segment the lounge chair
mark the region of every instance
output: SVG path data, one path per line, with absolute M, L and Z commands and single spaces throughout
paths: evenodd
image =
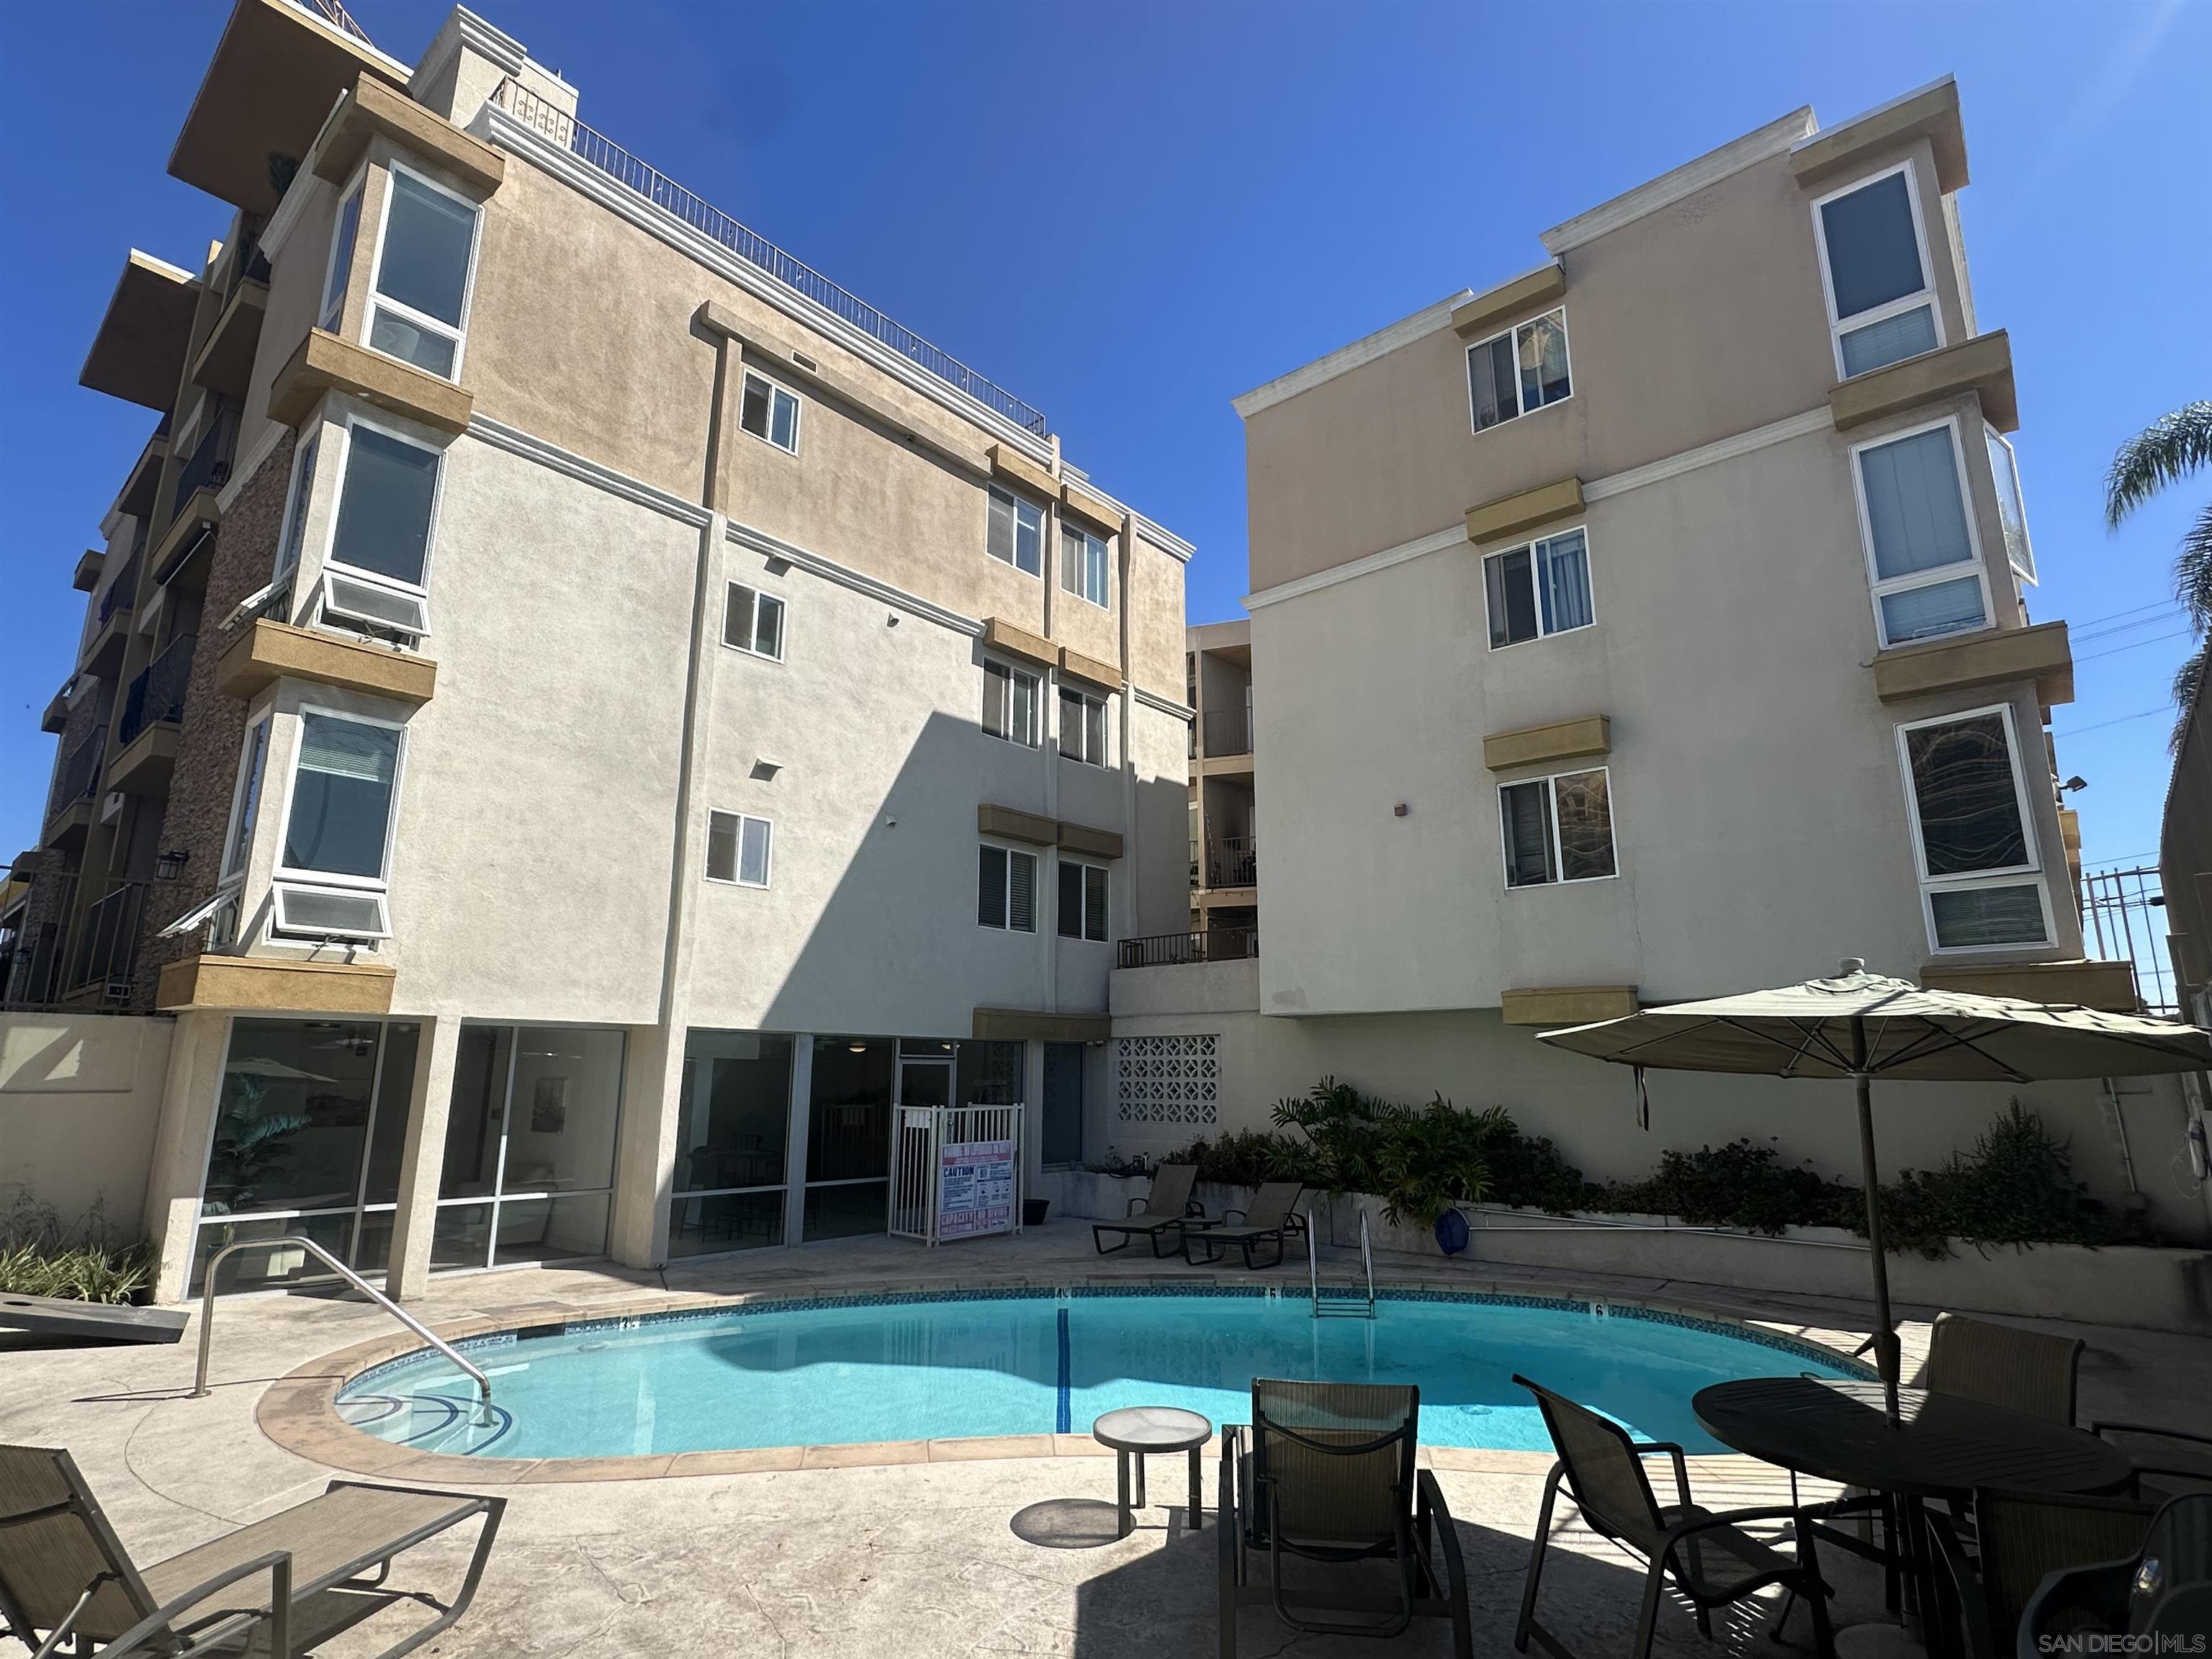
M 9 1633 L 36 1655 L 101 1649 L 116 1656 L 231 1654 L 293 1659 L 398 1601 L 414 1601 L 440 1614 L 377 1656 L 387 1659 L 412 1651 L 459 1620 L 472 1600 L 505 1508 L 505 1498 L 334 1480 L 323 1495 L 143 1569 L 134 1563 L 65 1449 L 0 1445 L 0 1615 Z M 474 1516 L 483 1521 L 464 1581 L 452 1603 L 384 1587 L 393 1558 Z
M 1433 1474 L 1415 1468 L 1419 1390 L 1411 1387 L 1254 1379 L 1251 1425 L 1224 1428 L 1219 1489 L 1219 1626 L 1222 1659 L 1235 1659 L 1237 1612 L 1241 1606 L 1268 1605 L 1292 1627 L 1308 1632 L 1385 1637 L 1402 1632 L 1416 1615 L 1449 1618 L 1456 1659 L 1468 1659 L 1473 1649 L 1467 1583 L 1458 1534 Z M 1294 1588 L 1295 1558 L 1318 1563 L 1385 1562 L 1396 1568 L 1395 1586 L 1368 1592 Z M 1265 1554 L 1267 1583 L 1249 1583 L 1249 1556 Z M 1352 1618 L 1318 1618 L 1316 1613 L 1362 1615 Z
M 1966 1397 L 2070 1426 L 2075 1417 L 2077 1372 L 2083 1341 L 1943 1312 L 1932 1326 L 1929 1355 L 1913 1385 L 1935 1391 Z
M 1202 1231 L 1185 1231 L 1182 1250 L 1187 1261 L 1193 1261 L 1191 1248 L 1194 1240 L 1204 1249 L 1203 1265 L 1218 1261 L 1232 1244 L 1241 1250 L 1246 1268 L 1279 1265 L 1285 1255 L 1286 1237 L 1304 1234 L 1306 1224 L 1296 1207 L 1305 1188 L 1297 1182 L 1263 1183 L 1247 1210 L 1226 1209 L 1221 1224 L 1210 1224 Z M 1255 1261 L 1255 1249 L 1269 1242 L 1274 1245 L 1273 1259 L 1262 1265 Z M 1240 1223 L 1229 1224 L 1228 1217 L 1242 1217 Z
M 1115 1253 L 1127 1248 L 1134 1236 L 1149 1238 L 1155 1259 L 1159 1256 L 1162 1237 L 1173 1231 L 1187 1248 L 1188 1230 L 1205 1224 L 1202 1207 L 1192 1202 L 1191 1193 L 1197 1172 L 1194 1164 L 1164 1164 L 1156 1169 L 1147 1198 L 1130 1200 L 1128 1218 L 1122 1223 L 1105 1222 L 1094 1224 L 1094 1243 L 1099 1255 Z M 1119 1235 L 1121 1242 L 1109 1248 L 1103 1241 L 1107 1234 Z
M 1808 1511 L 1794 1505 L 1713 1512 L 1692 1503 L 1683 1448 L 1672 1443 L 1638 1443 L 1613 1421 L 1517 1374 L 1513 1380 L 1535 1395 L 1559 1457 L 1546 1482 L 1513 1646 L 1524 1654 L 1533 1636 L 1555 1659 L 1576 1659 L 1571 1650 L 1536 1620 L 1536 1603 L 1555 1504 L 1562 1483 L 1592 1529 L 1644 1559 L 1649 1570 L 1631 1649 L 1632 1659 L 1646 1659 L 1653 1642 L 1662 1590 L 1670 1585 L 1692 1603 L 1699 1632 L 1711 1638 L 1711 1609 L 1741 1601 L 1769 1585 L 1781 1584 L 1802 1595 L 1811 1608 L 1816 1650 L 1825 1659 L 1834 1652 L 1826 1599 L 1829 1592 L 1818 1574 Z M 1782 1519 L 1796 1522 L 1795 1559 L 1741 1531 L 1742 1522 Z M 1656 1498 L 1643 1459 L 1664 1454 L 1672 1462 L 1678 1503 L 1662 1507 Z
M 2010 1659 L 2027 1607 L 2050 1574 L 2133 1558 L 2142 1548 L 2158 1506 L 2134 1500 L 1978 1488 L 1973 1496 L 1979 1563 L 1970 1562 L 1954 1519 L 1931 1510 L 1927 1516 L 1935 1586 L 1929 1651 L 1967 1659 Z

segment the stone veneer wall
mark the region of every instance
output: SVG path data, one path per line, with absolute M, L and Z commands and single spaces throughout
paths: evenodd
M 245 728 L 246 704 L 216 691 L 214 682 L 218 662 L 230 638 L 220 627 L 239 604 L 266 583 L 274 564 L 289 485 L 294 437 L 289 433 L 273 447 L 226 511 L 217 532 L 180 726 L 178 754 L 165 811 L 160 847 L 188 850 L 190 856 L 176 881 L 156 884 L 147 908 L 131 1006 L 137 1012 L 152 1009 L 161 965 L 196 953 L 202 941 L 198 934 L 167 940 L 155 937 L 160 929 L 214 895 Z

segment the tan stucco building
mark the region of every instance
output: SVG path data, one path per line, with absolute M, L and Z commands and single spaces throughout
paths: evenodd
M 304 1232 L 407 1292 L 432 1271 L 607 1255 L 628 1263 L 884 1229 L 892 1116 L 899 1103 L 1026 1103 L 1030 1164 L 1078 1157 L 1085 1099 L 1105 1090 L 1111 940 L 1186 924 L 1183 573 L 1193 549 L 1075 467 L 1042 415 L 578 123 L 578 92 L 489 22 L 457 9 L 417 64 L 399 64 L 306 0 L 238 0 L 170 166 L 237 213 L 198 273 L 133 252 L 86 367 L 85 383 L 155 410 L 159 422 L 79 574 L 90 596 L 80 667 L 50 715 L 64 736 L 47 823 L 10 935 L 18 1001 L 174 1018 L 143 1205 L 167 1297 L 222 1243 Z M 319 1267 L 280 1246 L 239 1258 L 241 1285 L 280 1283 Z
M 1155 1097 L 1123 1102 L 1101 1136 L 1126 1155 L 1267 1122 L 1268 1104 L 1329 1074 L 1396 1099 L 1505 1106 L 1598 1176 L 1641 1177 L 1660 1149 L 1752 1135 L 1840 1173 L 1856 1163 L 1848 1114 L 1752 1080 L 1652 1075 L 1650 1133 L 1638 1133 L 1630 1077 L 1540 1047 L 1536 1030 L 1828 973 L 1846 955 L 1912 981 L 2118 1008 L 2136 1006 L 2128 963 L 2083 962 L 2074 823 L 2054 787 L 2049 711 L 2073 696 L 2065 623 L 2042 615 L 2008 434 L 2019 423 L 2008 337 L 1977 317 L 1956 206 L 1968 172 L 1956 88 L 1948 80 L 1834 127 L 1801 110 L 1545 232 L 1542 264 L 1481 291 L 1462 290 L 1243 396 L 1250 532 L 1251 831 L 1266 851 L 1256 961 L 1184 962 L 1116 973 L 1117 1062 L 1176 1078 Z M 2127 1131 L 2162 1147 L 2182 1127 L 2177 1091 L 2111 1098 L 2072 1085 L 2016 1091 L 2049 1113 L 2100 1195 L 2130 1191 Z M 1937 1090 L 1884 1126 L 1886 1156 L 1923 1167 L 1971 1143 L 2008 1091 Z M 2203 1206 L 2150 1198 L 2186 1237 L 2202 1236 Z

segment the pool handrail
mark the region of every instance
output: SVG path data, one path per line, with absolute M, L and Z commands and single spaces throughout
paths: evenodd
M 480 1397 L 479 1424 L 489 1421 L 492 1406 L 491 1386 L 488 1375 L 383 1292 L 375 1288 L 319 1243 L 304 1236 L 287 1235 L 238 1241 L 221 1248 L 210 1257 L 205 1267 L 195 1384 L 189 1398 L 207 1397 L 212 1391 L 209 1379 L 218 1267 L 232 1255 L 247 1249 L 297 1246 L 313 1255 L 356 1290 L 392 1315 L 399 1322 L 436 1349 L 473 1381 Z

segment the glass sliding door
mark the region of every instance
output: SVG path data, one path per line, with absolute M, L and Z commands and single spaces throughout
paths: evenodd
M 1042 1089 L 1040 1117 L 1040 1158 L 1046 1169 L 1079 1165 L 1082 1157 L 1083 1076 L 1086 1046 L 1081 1043 L 1050 1042 L 1044 1043 Z
M 726 1252 L 784 1243 L 793 1042 L 789 1036 L 695 1030 L 687 1034 L 669 1228 L 669 1255 L 675 1257 Z
M 887 1227 L 892 1104 L 896 1068 L 896 1043 L 890 1038 L 828 1036 L 815 1038 L 810 1093 L 803 1237 L 810 1240 L 883 1233 Z M 934 1068 L 939 1077 L 945 1069 L 941 1060 Z
M 434 1270 L 490 1267 L 600 1256 L 606 1252 L 613 1158 L 621 1106 L 625 1036 L 620 1030 L 577 1027 L 466 1025 L 460 1033 L 431 1255 Z
M 363 1273 L 380 1272 L 386 1262 L 420 1029 L 412 1023 L 240 1019 L 233 1022 L 206 1168 L 190 1290 L 200 1291 L 208 1259 L 228 1244 L 252 1239 L 270 1240 L 269 1249 L 244 1252 L 225 1266 L 221 1281 L 226 1289 L 258 1289 L 332 1279 L 325 1267 L 286 1237 L 309 1237 Z

